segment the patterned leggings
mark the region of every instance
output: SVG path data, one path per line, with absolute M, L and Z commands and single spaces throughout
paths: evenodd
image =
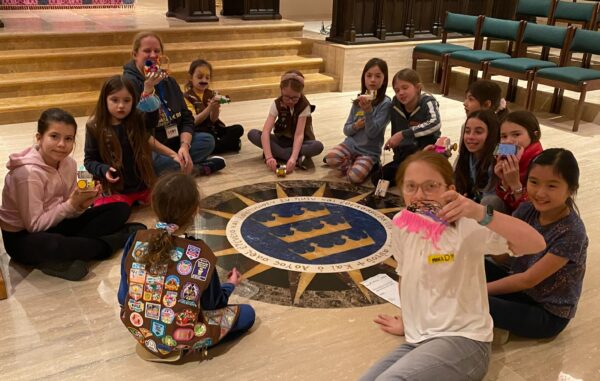
M 376 163 L 376 158 L 370 156 L 353 154 L 350 150 L 348 146 L 342 143 L 334 147 L 326 154 L 325 159 L 326 163 L 331 167 L 340 171 L 347 176 L 352 183 L 359 184 L 365 181 L 367 177 Z

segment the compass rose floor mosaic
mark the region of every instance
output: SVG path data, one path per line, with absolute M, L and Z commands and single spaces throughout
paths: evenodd
M 318 181 L 281 181 L 263 183 L 226 190 L 205 198 L 191 234 L 204 240 L 215 251 L 222 274 L 236 266 L 249 282 L 242 292 L 249 298 L 275 304 L 323 308 L 354 307 L 382 303 L 381 299 L 370 292 L 361 284 L 363 280 L 380 273 L 386 273 L 397 280 L 395 270 L 396 264 L 389 249 L 390 243 L 391 218 L 401 207 L 401 199 L 393 194 L 383 199 L 373 196 L 373 189 L 342 183 Z

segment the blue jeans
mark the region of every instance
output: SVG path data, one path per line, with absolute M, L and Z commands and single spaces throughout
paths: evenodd
M 214 138 L 211 134 L 203 132 L 197 132 L 193 134 L 191 146 L 189 151 L 193 164 L 199 164 L 206 160 L 206 159 L 213 151 L 215 146 L 215 142 Z M 180 170 L 180 164 L 168 156 L 153 152 L 153 166 L 156 174 L 160 175 L 165 172 L 172 171 L 176 171 Z

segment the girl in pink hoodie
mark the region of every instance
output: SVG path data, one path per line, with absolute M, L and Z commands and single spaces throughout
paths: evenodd
M 43 112 L 39 120 L 36 136 L 37 144 L 21 152 L 10 155 L 0 209 L 0 226 L 6 250 L 13 260 L 38 268 L 47 274 L 71 280 L 80 280 L 88 273 L 86 260 L 107 258 L 124 243 L 131 230 L 142 227 L 138 224 L 125 226 L 129 213 L 129 207 L 122 202 L 94 208 L 89 208 L 100 193 L 100 185 L 90 191 L 81 191 L 76 186 L 76 162 L 70 155 L 73 149 L 77 127 L 75 120 L 70 114 L 60 109 L 52 108 Z

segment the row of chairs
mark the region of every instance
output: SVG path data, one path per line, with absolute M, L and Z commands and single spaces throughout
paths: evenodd
M 578 29 L 571 26 L 561 27 L 551 25 L 542 25 L 523 21 L 507 20 L 488 17 L 447 13 L 445 20 L 441 43 L 418 44 L 413 51 L 413 69 L 419 59 L 427 59 L 439 62 L 436 79 L 441 85 L 443 94 L 448 95 L 451 69 L 454 65 L 471 69 L 469 81 L 476 80 L 479 71 L 483 71 L 483 77 L 488 78 L 495 74 L 510 77 L 507 95 L 507 100 L 514 100 L 519 79 L 527 81 L 527 108 L 533 109 L 537 84 L 548 84 L 558 88 L 554 93 L 551 111 L 559 113 L 564 89 L 580 91 L 580 101 L 577 107 L 573 130 L 577 132 L 586 92 L 596 89 L 600 84 L 600 72 L 589 68 L 592 54 L 600 54 L 600 32 Z M 508 41 L 515 46 L 505 53 L 482 49 L 485 38 L 488 43 L 492 38 Z M 474 36 L 473 48 L 447 42 L 449 32 Z M 581 68 L 568 67 L 573 52 L 584 53 Z M 539 58 L 528 58 L 527 53 L 527 46 L 543 46 Z M 561 49 L 557 63 L 549 59 L 549 48 Z M 592 20 L 595 24 L 599 4 L 586 4 L 594 7 Z

